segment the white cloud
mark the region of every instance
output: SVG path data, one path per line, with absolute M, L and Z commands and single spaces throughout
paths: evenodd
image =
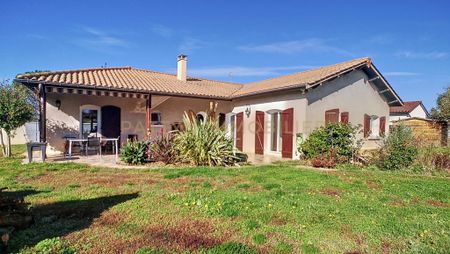
M 191 37 L 187 37 L 183 39 L 182 38 L 181 44 L 180 42 L 179 49 L 180 53 L 187 54 L 191 53 L 196 50 L 202 48 L 208 44 L 204 41 L 196 38 Z
M 129 43 L 125 40 L 120 38 L 117 36 L 94 28 L 88 27 L 82 27 L 81 31 L 82 35 L 73 41 L 78 45 L 87 48 L 102 51 L 110 51 L 114 49 L 120 48 L 124 48 L 129 47 Z
M 312 51 L 319 52 L 331 52 L 342 55 L 354 55 L 351 53 L 341 48 L 329 45 L 325 40 L 316 38 L 310 38 L 310 39 L 279 42 L 272 43 L 259 45 L 253 45 L 239 46 L 238 49 L 243 51 L 250 52 L 276 53 L 289 54 L 308 52 Z
M 415 76 L 420 75 L 420 73 L 410 72 L 395 71 L 393 72 L 384 72 L 383 75 L 386 76 L 394 77 L 395 76 Z
M 165 38 L 172 38 L 175 33 L 176 32 L 172 29 L 166 26 L 158 24 L 156 24 L 152 26 L 151 29 L 153 32 Z
M 396 56 L 411 59 L 445 59 L 449 57 L 450 55 L 448 52 L 436 51 L 425 52 L 405 51 L 401 51 L 396 53 Z
M 269 67 L 254 67 L 234 66 L 229 67 L 221 67 L 199 68 L 194 68 L 188 69 L 190 75 L 197 77 L 210 77 L 214 78 L 221 77 L 247 77 L 268 76 L 274 76 L 283 74 L 284 71 L 298 71 L 308 69 L 315 68 L 315 66 L 291 66 Z

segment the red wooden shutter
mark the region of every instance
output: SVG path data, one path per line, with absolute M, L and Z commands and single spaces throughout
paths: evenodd
M 380 121 L 379 125 L 380 129 L 379 132 L 381 137 L 382 135 L 382 138 L 385 134 L 386 124 L 386 117 L 380 117 Z
M 369 136 L 370 132 L 370 121 L 371 117 L 369 115 L 365 114 L 364 117 L 364 123 L 363 130 L 365 139 L 366 138 Z
M 349 113 L 347 112 L 342 112 L 341 115 L 341 123 L 346 124 L 350 123 L 349 122 Z
M 332 123 L 338 123 L 339 121 L 339 109 L 333 109 L 325 111 L 325 124 Z
M 255 131 L 255 154 L 263 154 L 264 152 L 264 115 L 265 113 L 261 111 L 256 111 Z
M 293 108 L 290 108 L 283 111 L 282 112 L 281 122 L 282 124 L 282 157 L 285 158 L 292 158 L 293 152 L 293 112 L 294 114 Z
M 236 148 L 240 150 L 241 152 L 243 149 L 243 112 L 239 112 L 241 113 L 236 114 Z

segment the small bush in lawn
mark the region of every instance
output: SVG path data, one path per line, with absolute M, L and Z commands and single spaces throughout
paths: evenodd
M 335 156 L 339 161 L 344 160 L 349 161 L 359 148 L 360 146 L 360 141 L 356 139 L 356 134 L 358 133 L 359 127 L 341 123 L 331 123 L 324 126 L 322 126 L 312 132 L 304 142 L 299 145 L 299 151 L 308 159 L 316 158 L 321 159 L 325 155 L 330 155 L 332 150 Z
M 218 245 L 212 248 L 207 251 L 208 254 L 257 254 L 258 252 L 254 249 L 244 244 L 235 242 L 227 242 L 220 245 Z
M 414 137 L 410 128 L 406 126 L 402 125 L 397 125 L 392 128 L 389 135 L 386 140 L 384 147 L 380 151 L 377 161 L 377 165 L 380 169 L 389 170 L 396 170 L 403 169 L 407 168 L 412 165 L 417 155 L 418 151 Z
M 59 237 L 55 237 L 55 238 L 44 239 L 38 243 L 32 248 L 27 249 L 20 252 L 18 253 L 25 254 L 29 254 L 33 253 L 42 254 L 71 254 L 76 253 L 75 249 L 71 247 L 63 240 Z
M 125 145 L 121 150 L 121 160 L 128 164 L 136 165 L 143 164 L 146 162 L 148 158 L 148 154 L 149 144 L 147 141 L 140 141 L 138 142 L 130 142 Z
M 179 160 L 179 156 L 178 152 L 174 147 L 173 135 L 168 135 L 160 137 L 153 142 L 150 149 L 150 157 L 151 157 L 157 161 L 161 161 L 165 163 L 166 164 L 171 164 L 175 163 Z
M 335 155 L 333 155 L 333 153 L 328 154 L 330 155 L 318 155 L 311 159 L 311 164 L 313 167 L 324 168 L 332 168 L 336 167 L 337 163 L 337 161 Z
M 196 165 L 221 166 L 225 166 L 234 164 L 236 160 L 233 150 L 233 140 L 228 137 L 226 131 L 220 128 L 216 122 L 208 120 L 202 121 L 191 120 L 191 118 L 185 113 L 183 121 L 185 126 L 185 130 L 177 133 L 174 139 L 175 146 L 179 153 L 181 158 L 190 162 Z

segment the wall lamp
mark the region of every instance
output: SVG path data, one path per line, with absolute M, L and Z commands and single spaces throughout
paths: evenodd
M 248 119 L 248 117 L 249 117 L 251 112 L 251 108 L 250 105 L 246 105 L 245 113 Z
M 55 101 L 55 104 L 59 111 L 61 107 L 61 99 L 60 101 L 59 99 Z

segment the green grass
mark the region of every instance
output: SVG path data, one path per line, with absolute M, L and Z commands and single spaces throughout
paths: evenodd
M 9 159 L 0 158 L 0 187 L 5 186 L 30 202 L 36 215 L 36 223 L 30 228 L 13 232 L 10 243 L 11 251 L 25 250 L 33 251 L 32 247 L 44 239 L 59 237 L 78 253 L 136 252 L 143 253 L 255 253 L 340 253 L 349 252 L 372 253 L 446 253 L 450 248 L 450 179 L 448 175 L 430 176 L 413 175 L 400 172 L 386 172 L 350 169 L 325 172 L 303 168 L 294 163 L 279 163 L 267 166 L 248 166 L 236 168 L 214 168 L 200 167 L 151 170 L 135 170 L 94 168 L 73 163 L 61 164 L 46 163 L 22 165 L 20 156 Z M 13 149 L 16 155 L 23 152 L 23 146 L 18 146 Z

